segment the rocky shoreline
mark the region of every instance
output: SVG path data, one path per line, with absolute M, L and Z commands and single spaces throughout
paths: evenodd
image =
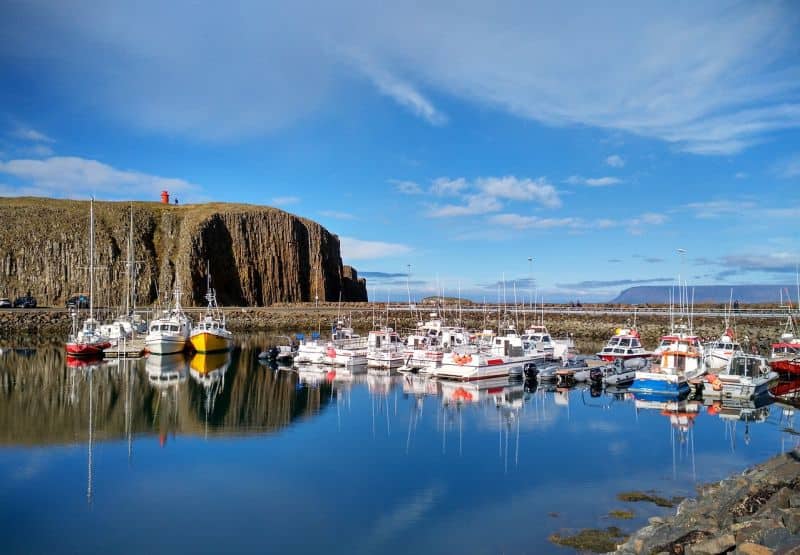
M 673 518 L 652 517 L 649 524 L 632 535 L 615 552 L 628 555 L 653 554 L 685 554 L 704 555 L 726 553 L 753 555 L 800 553 L 800 452 L 796 450 L 778 456 L 719 482 L 699 487 L 697 498 L 681 501 Z

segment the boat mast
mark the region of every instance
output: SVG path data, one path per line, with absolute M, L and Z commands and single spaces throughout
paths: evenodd
M 131 295 L 132 273 L 133 269 L 132 252 L 133 219 L 133 209 L 131 203 L 130 208 L 129 235 L 127 249 L 127 257 L 126 288 L 125 311 L 126 316 L 131 316 Z
M 89 242 L 89 274 L 90 288 L 89 295 L 90 293 L 89 304 L 89 319 L 93 320 L 94 286 L 94 215 L 93 208 L 94 198 L 91 196 L 90 205 L 90 219 Z

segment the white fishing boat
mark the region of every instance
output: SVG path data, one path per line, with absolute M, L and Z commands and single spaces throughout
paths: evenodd
M 388 369 L 389 370 L 399 368 L 405 362 L 404 355 L 405 347 L 402 342 L 398 333 L 388 326 L 383 328 L 369 332 L 367 340 L 367 364 L 368 368 Z
M 159 355 L 183 352 L 187 346 L 191 330 L 191 320 L 183 311 L 181 304 L 181 292 L 177 281 L 174 293 L 174 307 L 163 312 L 161 317 L 152 321 L 149 326 L 149 330 L 145 340 L 145 347 L 150 353 Z
M 497 336 L 493 336 L 491 347 L 471 353 L 449 352 L 444 357 L 441 366 L 432 373 L 438 377 L 468 381 L 480 380 L 513 375 L 522 375 L 526 365 L 535 365 L 535 357 L 525 354 L 522 340 L 512 325 L 506 325 Z
M 322 364 L 326 357 L 327 343 L 321 340 L 319 333 L 313 332 L 309 338 L 306 338 L 304 334 L 300 333 L 296 334 L 295 336 L 299 343 L 296 355 L 295 354 L 294 363 L 299 364 Z
M 191 329 L 189 339 L 194 350 L 199 353 L 225 352 L 231 349 L 233 342 L 233 333 L 227 329 L 224 313 L 217 304 L 215 291 L 211 286 L 210 269 L 207 265 L 207 291 L 205 297 L 207 301 L 207 308 L 203 315 L 195 326 Z
M 777 383 L 779 377 L 778 373 L 773 371 L 765 357 L 741 352 L 733 355 L 724 370 L 717 375 L 709 374 L 703 384 L 703 396 L 717 396 L 746 399 L 750 399 L 766 394 L 773 385 Z
M 721 336 L 712 342 L 708 343 L 705 347 L 705 363 L 709 371 L 718 371 L 726 368 L 733 357 L 743 352 L 741 346 L 735 338 L 735 335 L 732 329 L 727 328 Z
M 523 347 L 526 353 L 538 359 L 545 360 L 543 359 L 551 360 L 555 358 L 555 346 L 549 333 L 544 325 L 536 325 L 526 329 L 522 335 Z
M 322 362 L 323 364 L 343 367 L 348 368 L 357 368 L 367 365 L 367 338 L 362 337 L 354 331 L 350 319 L 338 319 L 332 330 L 331 340 L 326 346 L 325 353 L 325 357 Z
M 619 359 L 626 360 L 637 358 L 645 358 L 649 357 L 653 354 L 646 350 L 641 344 L 639 332 L 634 328 L 616 328 L 615 332 L 603 348 L 597 355 L 604 361 L 613 362 Z
M 404 343 L 403 364 L 400 368 L 401 371 L 415 371 L 428 372 L 440 366 L 445 353 L 453 349 L 465 349 L 469 344 L 470 335 L 463 327 L 449 326 L 444 326 L 442 320 L 437 317 L 437 313 L 432 312 L 428 321 L 419 323 L 414 331 L 406 337 Z

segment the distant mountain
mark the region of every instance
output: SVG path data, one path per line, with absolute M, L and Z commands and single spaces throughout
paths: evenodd
M 780 291 L 784 289 L 784 301 L 787 289 L 794 303 L 796 303 L 796 285 L 703 285 L 693 286 L 689 285 L 689 293 L 690 300 L 693 293 L 695 304 L 708 303 L 728 303 L 733 289 L 733 299 L 743 303 L 779 303 L 781 299 Z M 611 303 L 628 304 L 669 304 L 670 292 L 673 286 L 635 286 L 622 291 Z

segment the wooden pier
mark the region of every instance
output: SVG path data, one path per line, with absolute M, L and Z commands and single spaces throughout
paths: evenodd
M 145 353 L 145 348 L 144 339 L 138 338 L 127 340 L 128 341 L 121 341 L 118 345 L 105 350 L 104 355 L 105 358 L 141 358 Z

